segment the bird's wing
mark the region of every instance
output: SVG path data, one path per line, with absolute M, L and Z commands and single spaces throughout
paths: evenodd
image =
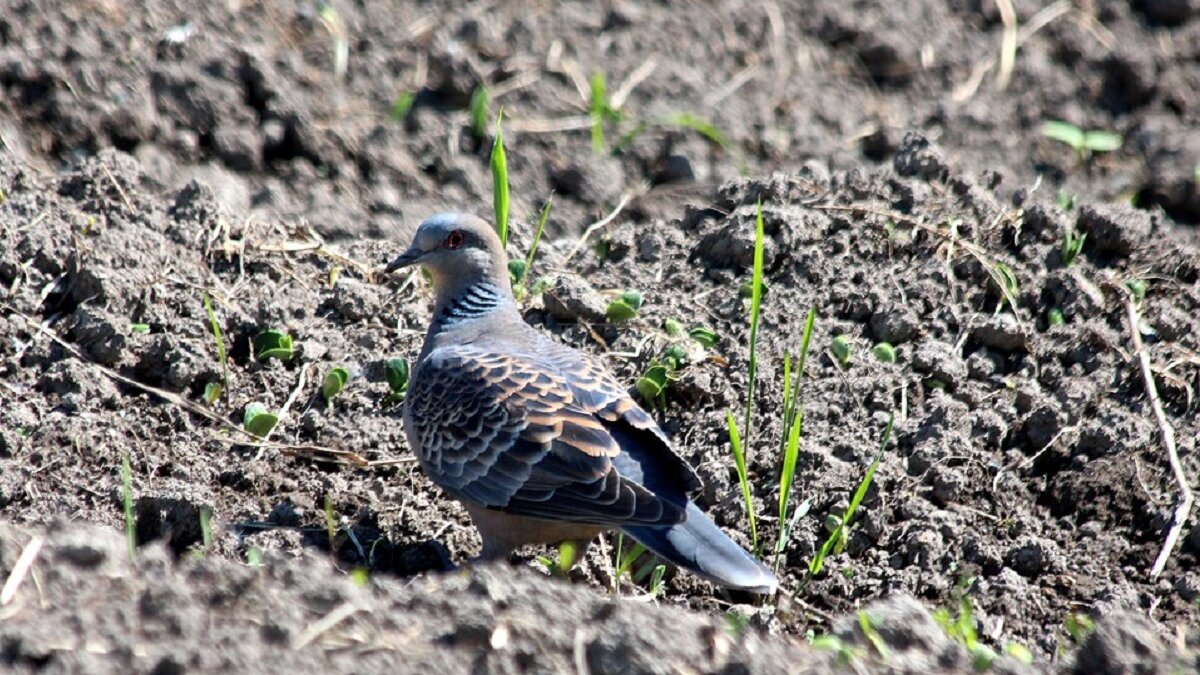
M 432 479 L 453 496 L 510 513 L 541 518 L 613 526 L 636 524 L 670 524 L 683 521 L 687 490 L 700 485 L 688 468 L 682 488 L 657 495 L 635 480 L 627 479 L 614 466 L 614 459 L 622 456 L 621 428 L 646 429 L 657 440 L 661 432 L 616 383 L 593 363 L 572 364 L 553 348 L 542 354 L 504 354 L 470 344 L 436 349 L 420 364 L 407 397 L 408 415 L 421 458 Z

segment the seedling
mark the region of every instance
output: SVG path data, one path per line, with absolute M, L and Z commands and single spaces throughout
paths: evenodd
M 211 524 L 212 509 L 206 506 L 199 507 L 198 517 L 201 534 L 201 546 L 197 549 L 193 549 L 192 553 L 198 557 L 202 557 L 211 547 L 213 543 L 213 536 Z
M 1006 655 L 1027 666 L 1032 664 L 1033 660 L 1033 654 L 1031 650 L 1020 643 L 1011 642 L 1006 644 L 1004 650 Z
M 663 328 L 667 335 L 672 338 L 678 338 L 684 336 L 684 327 L 679 321 L 671 318 L 669 318 L 665 320 L 664 319 Z
M 773 566 L 777 571 L 780 556 L 790 538 L 791 532 L 789 516 L 791 489 L 794 481 L 803 425 L 803 409 L 800 398 L 803 375 L 811 340 L 816 311 L 814 307 L 809 310 L 803 333 L 794 386 L 791 381 L 790 358 L 785 356 L 784 369 L 784 403 L 783 428 L 787 431 L 783 447 L 783 461 L 781 470 L 778 506 L 779 528 L 774 554 Z
M 136 334 L 148 334 L 150 331 L 150 325 L 145 323 L 134 323 L 130 325 L 130 332 Z
M 603 152 L 605 145 L 605 134 L 604 127 L 609 122 L 615 122 L 621 119 L 620 113 L 612 107 L 607 94 L 606 79 L 603 73 L 595 72 L 590 81 L 590 102 L 591 136 L 593 151 L 597 155 Z
M 209 296 L 205 293 L 202 297 L 215 342 L 217 355 L 222 371 L 222 384 L 211 383 L 206 387 L 205 394 L 206 403 L 211 406 L 220 395 L 223 388 L 228 386 L 229 378 L 226 351 L 219 320 L 218 321 Z
M 894 347 L 890 343 L 882 342 L 877 344 L 873 347 L 872 352 L 875 358 L 882 363 L 888 364 L 892 364 L 896 362 L 896 355 Z
M 1140 279 L 1130 279 L 1125 285 L 1136 303 L 1140 304 L 1145 299 L 1147 291 L 1147 286 L 1146 282 Z
M 330 268 L 327 279 L 327 284 L 329 289 L 334 289 L 344 268 L 341 265 L 335 264 Z
M 714 348 L 718 340 L 717 334 L 713 331 L 706 328 L 699 327 L 691 330 L 688 334 L 690 338 L 708 349 Z
M 243 418 L 243 427 L 251 434 L 259 438 L 266 438 L 278 423 L 279 419 L 277 415 L 270 412 L 262 403 L 253 402 L 246 406 Z
M 971 601 L 966 591 L 971 579 L 963 579 L 959 585 L 959 601 L 956 615 L 951 613 L 949 609 L 940 608 L 934 612 L 933 618 L 950 638 L 962 644 L 973 659 L 973 665 L 976 670 L 987 670 L 994 662 L 997 656 L 992 649 L 978 640 L 976 625 Z
M 832 529 L 829 536 L 809 564 L 808 575 L 805 584 L 822 571 L 825 560 L 832 553 L 840 552 L 848 538 L 849 527 L 855 514 L 871 485 L 875 474 L 882 460 L 893 427 L 894 415 L 889 415 L 889 420 L 883 432 L 880 448 L 864 475 L 851 499 L 849 506 L 841 516 L 832 516 L 837 520 L 827 519 L 827 529 Z
M 368 586 L 370 582 L 370 573 L 368 569 L 364 567 L 357 567 L 350 572 L 349 576 L 352 582 L 363 589 Z
M 1072 613 L 1067 616 L 1064 626 L 1067 633 L 1075 644 L 1082 644 L 1085 639 L 1095 630 L 1095 624 L 1088 615 L 1080 613 Z
M 641 293 L 635 290 L 627 290 L 617 299 L 609 303 L 606 309 L 606 317 L 610 323 L 619 323 L 634 318 L 638 316 L 638 311 L 642 306 L 644 301 Z
M 677 370 L 681 368 L 685 362 L 687 358 L 685 351 L 680 345 L 672 345 L 665 350 L 661 358 L 662 363 L 667 366 L 670 370 Z
M 260 361 L 266 361 L 273 358 L 283 361 L 290 361 L 294 356 L 293 337 L 281 331 L 273 329 L 261 331 L 254 339 L 254 351 L 256 358 Z
M 663 580 L 666 570 L 666 566 L 660 563 L 655 565 L 651 573 L 649 585 L 648 594 L 651 599 L 657 598 L 661 593 L 664 587 Z
M 121 473 L 125 531 L 129 556 L 132 561 L 136 556 L 137 539 L 136 532 L 136 522 L 134 516 L 132 489 L 131 466 L 129 456 L 125 454 L 122 458 Z
M 747 472 L 746 461 L 742 446 L 740 433 L 731 411 L 726 411 L 728 429 L 731 447 L 734 457 L 740 487 L 745 504 L 751 532 L 752 543 L 754 550 L 759 550 L 758 542 L 756 518 Z
M 493 179 L 493 193 L 495 225 L 503 246 L 507 247 L 509 218 L 509 205 L 510 199 L 506 157 L 502 129 L 503 109 L 498 114 L 496 120 L 496 133 L 491 152 L 490 162 Z
M 1016 304 L 1016 296 L 1019 287 L 1015 276 L 1011 269 L 1006 264 L 997 262 L 990 269 L 991 277 L 993 282 L 1001 296 L 1001 305 L 1006 301 L 1015 308 Z
M 851 359 L 852 350 L 850 340 L 844 335 L 838 335 L 831 340 L 830 350 L 840 366 L 844 369 L 848 367 Z
M 696 132 L 706 139 L 724 149 L 729 150 L 729 144 L 724 134 L 715 125 L 708 121 L 686 112 L 680 112 L 670 115 L 661 122 L 665 125 L 682 127 Z
M 745 300 L 751 300 L 753 296 L 754 286 L 752 280 L 748 280 L 739 284 L 738 294 L 739 292 L 739 298 Z M 769 287 L 764 280 L 761 285 L 761 293 L 762 297 L 766 297 L 769 292 Z
M 536 559 L 549 571 L 552 576 L 561 577 L 566 577 L 575 564 L 577 553 L 577 547 L 575 541 L 565 540 L 559 546 L 557 560 L 553 560 L 547 556 L 540 556 Z
M 526 260 L 513 260 L 509 262 L 510 280 L 514 290 L 514 294 L 519 301 L 526 296 L 525 283 L 533 266 L 537 249 L 543 234 L 548 217 L 552 207 L 552 196 L 546 200 L 541 210 L 534 237 Z
M 1103 130 L 1084 130 L 1069 123 L 1057 120 L 1052 120 L 1044 123 L 1041 130 L 1043 136 L 1063 143 L 1071 147 L 1081 161 L 1090 157 L 1092 153 L 1116 151 L 1121 147 L 1123 140 L 1120 134 Z
M 1064 325 L 1065 321 L 1062 310 L 1058 308 L 1051 308 L 1047 315 L 1048 326 L 1059 326 Z
M 1063 189 L 1059 189 L 1056 194 L 1056 204 L 1065 211 L 1072 211 L 1075 207 L 1077 199 L 1076 195 L 1068 193 Z
M 748 386 L 744 428 L 748 438 L 752 432 L 752 416 L 757 370 L 757 354 L 756 347 L 764 285 L 762 280 L 764 259 L 764 219 L 761 199 L 758 200 L 755 227 L 755 238 L 751 286 L 748 371 Z
M 1086 237 L 1086 233 L 1078 233 L 1072 230 L 1065 233 L 1061 249 L 1061 255 L 1064 266 L 1069 267 L 1074 263 L 1080 254 Z
M 481 84 L 473 91 L 468 108 L 470 116 L 472 132 L 476 138 L 485 138 L 489 116 L 488 112 L 490 100 L 490 96 L 487 87 Z
M 322 394 L 327 403 L 331 405 L 334 398 L 344 390 L 350 378 L 350 374 L 346 368 L 338 366 L 333 368 L 327 372 L 322 382 Z
M 404 399 L 409 385 L 409 362 L 402 358 L 393 358 L 385 362 L 384 366 L 385 376 L 390 392 L 385 402 L 389 404 L 398 403 Z
M 390 115 L 391 119 L 397 122 L 402 122 L 406 120 L 412 109 L 416 99 L 415 95 L 410 91 L 403 91 L 398 95 L 393 104 L 390 111 Z
M 665 364 L 660 363 L 651 366 L 635 381 L 635 387 L 644 400 L 649 404 L 659 407 L 664 406 L 665 393 L 670 381 L 670 368 Z
M 263 554 L 261 549 L 252 546 L 248 548 L 246 552 L 247 566 L 252 567 L 262 567 L 264 563 L 263 560 Z

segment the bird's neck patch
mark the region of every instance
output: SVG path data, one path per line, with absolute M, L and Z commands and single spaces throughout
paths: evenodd
M 492 283 L 485 281 L 481 281 L 464 288 L 457 294 L 441 309 L 434 322 L 444 328 L 465 321 L 480 318 L 501 307 L 508 299 L 506 295 Z

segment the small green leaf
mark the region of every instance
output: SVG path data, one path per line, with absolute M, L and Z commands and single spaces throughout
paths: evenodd
M 661 400 L 669 381 L 669 371 L 667 366 L 662 364 L 656 364 L 647 369 L 635 383 L 635 387 L 644 400 L 649 403 L 655 403 Z
M 206 404 L 211 407 L 219 398 L 223 392 L 223 388 L 220 382 L 210 382 L 206 384 L 204 391 L 204 400 Z
M 703 346 L 710 349 L 714 347 L 718 340 L 718 336 L 714 331 L 701 327 L 692 329 L 689 333 L 689 337 Z
M 324 377 L 322 383 L 322 394 L 327 402 L 331 402 L 333 398 L 343 391 L 350 378 L 349 372 L 343 367 L 338 366 L 331 369 Z
M 1031 665 L 1033 661 L 1033 654 L 1030 649 L 1019 643 L 1011 642 L 1006 644 L 1004 650 L 1006 655 L 1025 665 Z
M 1084 133 L 1083 145 L 1084 149 L 1093 152 L 1110 152 L 1118 150 L 1123 145 L 1123 137 L 1118 133 L 1101 130 L 1091 130 Z
M 890 343 L 882 342 L 874 346 L 872 352 L 876 359 L 883 363 L 891 364 L 896 362 L 896 354 L 894 348 Z
M 1049 326 L 1060 326 L 1064 325 L 1065 321 L 1063 313 L 1060 308 L 1051 308 L 1048 313 L 1047 318 Z
M 385 375 L 391 394 L 390 398 L 394 400 L 399 400 L 403 398 L 407 391 L 409 384 L 409 380 L 410 374 L 408 361 L 402 358 L 395 358 L 387 360 L 384 365 Z
M 391 119 L 398 122 L 404 121 L 408 116 L 411 111 L 416 98 L 412 92 L 408 91 L 404 91 L 399 94 L 392 105 L 390 112 Z
M 480 85 L 473 91 L 469 105 L 469 109 L 471 120 L 471 127 L 472 131 L 477 138 L 483 138 L 486 134 L 487 127 L 489 116 L 488 111 L 490 99 L 489 93 L 486 86 Z
M 370 574 L 368 569 L 364 567 L 359 567 L 352 570 L 349 576 L 352 582 L 358 586 L 364 588 L 368 586 L 370 582 Z
M 138 334 L 145 334 L 150 332 L 150 325 L 145 323 L 134 323 L 130 325 L 130 332 Z
M 1067 193 L 1065 189 L 1059 189 L 1056 195 L 1056 202 L 1060 208 L 1066 211 L 1071 211 L 1075 208 L 1077 196 L 1072 194 Z
M 673 345 L 664 352 L 661 360 L 663 364 L 667 366 L 670 370 L 677 370 L 683 365 L 686 360 L 686 354 L 683 348 L 678 345 Z
M 748 300 L 752 299 L 754 286 L 752 280 L 741 283 L 738 290 L 739 298 Z M 764 298 L 768 295 L 769 288 L 765 280 L 763 280 L 761 286 L 761 297 Z
M 619 323 L 637 317 L 638 315 L 637 309 L 622 300 L 615 300 L 610 302 L 606 309 L 606 316 L 609 322 L 614 323 Z
M 624 303 L 635 310 L 640 310 L 644 302 L 642 294 L 638 291 L 634 290 L 627 290 L 621 294 L 620 299 Z
M 1132 295 L 1136 303 L 1142 302 L 1145 298 L 1147 291 L 1147 284 L 1142 279 L 1130 279 L 1125 285 Z
M 852 350 L 850 341 L 845 335 L 837 335 L 831 342 L 830 348 L 838 362 L 843 368 L 849 364 Z
M 1057 120 L 1046 121 L 1042 126 L 1041 131 L 1042 135 L 1050 139 L 1058 141 L 1068 145 L 1077 150 L 1083 149 L 1085 134 L 1083 130 L 1076 126 L 1069 123 Z
M 256 437 L 265 438 L 277 424 L 279 420 L 277 415 L 268 411 L 264 405 L 254 401 L 246 407 L 244 414 L 243 425 L 245 429 Z
M 684 333 L 683 325 L 679 321 L 669 318 L 664 321 L 663 328 L 669 337 L 676 338 L 681 337 Z
M 271 358 L 275 358 L 284 361 L 289 361 L 294 357 L 293 338 L 284 332 L 272 329 L 261 331 L 254 339 L 254 349 L 256 358 L 260 361 L 265 361 Z
M 527 271 L 527 266 L 525 261 L 519 260 L 510 260 L 508 264 L 508 269 L 511 283 L 514 287 L 520 285 L 525 279 Z

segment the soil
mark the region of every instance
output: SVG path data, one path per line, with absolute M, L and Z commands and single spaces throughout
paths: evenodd
M 931 618 L 969 603 L 979 641 L 999 654 L 1018 643 L 1034 654 L 1032 667 L 1002 656 L 993 671 L 1160 672 L 1200 667 L 1200 530 L 1194 509 L 1160 575 L 1150 575 L 1181 501 L 1162 435 L 1172 428 L 1185 477 L 1196 487 L 1200 383 L 1200 4 L 1188 2 L 1015 3 L 1019 47 L 1006 88 L 996 83 L 1005 20 L 993 2 L 710 4 L 702 8 L 628 3 L 336 3 L 333 17 L 313 3 L 15 2 L 0 19 L 0 577 L 16 581 L 20 551 L 45 542 L 0 615 L 0 663 L 19 672 L 251 672 L 266 662 L 292 671 L 823 672 L 838 665 L 893 672 L 961 672 L 974 658 Z M 656 414 L 707 486 L 697 500 L 742 544 L 753 546 L 728 440 L 725 411 L 743 412 L 749 391 L 748 305 L 738 292 L 752 265 L 756 204 L 763 204 L 766 280 L 752 427 L 744 430 L 759 537 L 770 561 L 778 530 L 783 355 L 797 355 L 807 310 L 817 310 L 811 351 L 800 379 L 804 426 L 795 489 L 800 516 L 779 556 L 783 596 L 762 606 L 683 574 L 669 574 L 659 594 L 612 572 L 613 541 L 594 547 L 567 583 L 548 578 L 531 549 L 510 566 L 463 567 L 479 548 L 462 508 L 440 496 L 409 459 L 397 405 L 389 404 L 384 362 L 417 354 L 429 313 L 429 291 L 418 273 L 386 280 L 372 270 L 403 248 L 419 220 L 441 210 L 491 213 L 490 134 L 472 131 L 470 101 L 482 83 L 503 115 L 514 200 L 513 255 L 526 253 L 537 209 L 553 192 L 554 208 L 530 278 L 549 282 L 525 301 L 527 321 L 600 358 L 630 386 L 675 341 L 661 329 L 666 318 L 717 332 L 711 351 L 684 339 L 688 356 Z M 890 416 L 895 425 L 842 551 L 810 582 L 807 567 L 873 460 Z M 1049 118 L 1122 134 L 1120 150 L 1085 156 L 1040 135 Z M 622 120 L 610 122 L 598 154 L 589 128 L 588 81 L 600 71 Z M 250 402 L 281 413 L 271 444 L 258 448 L 237 431 Z M 295 358 L 259 362 L 250 341 L 268 327 L 296 337 Z M 601 319 L 606 302 L 626 288 L 646 297 L 639 317 L 614 327 Z M 130 459 L 136 561 L 123 543 L 122 459 Z M 319 392 L 325 373 L 340 364 L 353 378 L 329 405 Z M 1133 334 L 1145 345 L 1165 425 L 1154 416 Z M 204 298 L 208 296 L 229 357 L 221 364 Z M 1062 253 L 1068 231 L 1087 235 L 1076 261 Z M 681 113 L 716 125 L 709 138 L 679 123 Z M 827 350 L 838 334 L 852 345 L 845 365 Z M 805 635 L 836 635 L 841 649 L 810 647 Z M 336 33 L 346 34 L 346 71 L 338 74 Z M 871 355 L 878 342 L 895 346 L 894 364 Z M 1079 614 L 1093 618 L 1096 630 L 1071 631 Z M 1144 299 L 1130 301 L 1129 281 L 1145 283 Z M 407 92 L 414 104 L 403 117 L 392 111 Z M 219 382 L 224 392 L 210 406 L 204 391 Z

